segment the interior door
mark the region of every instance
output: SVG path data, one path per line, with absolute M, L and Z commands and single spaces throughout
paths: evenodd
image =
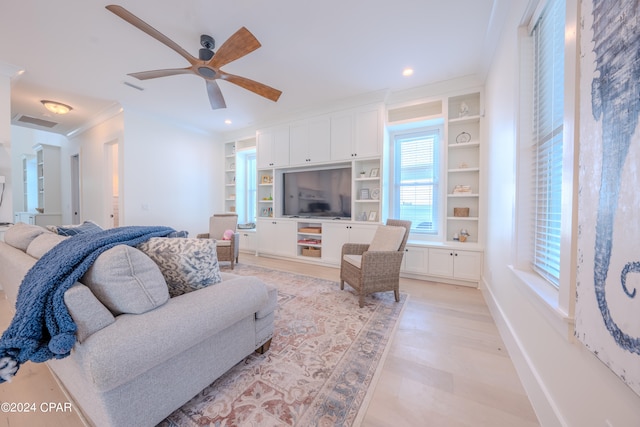
M 79 154 L 71 156 L 70 161 L 71 183 L 71 201 L 72 213 L 71 224 L 80 224 L 80 177 Z
M 105 144 L 106 173 L 105 186 L 107 199 L 104 204 L 107 208 L 107 218 L 106 222 L 110 228 L 118 227 L 120 223 L 119 217 L 120 213 L 119 182 L 119 146 L 117 141 L 112 141 Z

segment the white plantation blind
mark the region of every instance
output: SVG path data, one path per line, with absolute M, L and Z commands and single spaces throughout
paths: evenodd
M 564 88 L 564 44 L 565 22 L 565 0 L 548 0 L 533 29 L 534 47 L 534 131 L 533 139 L 534 161 L 533 176 L 534 217 L 533 242 L 534 246 L 533 267 L 537 272 L 557 287 L 559 283 L 562 187 Z
M 438 147 L 440 136 L 440 129 L 431 129 L 407 134 L 399 134 L 395 136 L 395 163 L 394 214 L 396 218 L 412 221 L 412 232 L 417 232 L 434 234 L 438 233 L 438 211 L 439 207 L 438 192 Z

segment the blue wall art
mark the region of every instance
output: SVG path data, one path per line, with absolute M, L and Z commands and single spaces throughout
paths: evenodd
M 580 150 L 578 230 L 578 260 L 575 334 L 580 341 L 637 393 L 640 394 L 640 134 L 638 124 L 640 113 L 640 8 L 638 0 L 582 0 L 580 107 Z

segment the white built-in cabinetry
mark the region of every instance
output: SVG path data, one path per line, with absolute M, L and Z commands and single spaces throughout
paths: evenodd
M 379 104 L 375 104 L 333 114 L 331 118 L 331 161 L 337 161 L 380 156 L 382 135 L 381 110 Z
M 431 246 L 409 243 L 406 247 L 401 272 L 410 277 L 430 276 L 448 282 L 471 286 L 476 286 L 481 277 L 482 257 L 482 249 L 473 245 L 467 245 L 467 248 L 461 248 L 466 245 L 447 244 L 436 246 Z
M 330 148 L 331 124 L 329 116 L 322 116 L 297 122 L 291 124 L 289 129 L 290 133 L 289 138 L 289 165 L 296 166 L 314 164 L 330 161 Z
M 225 166 L 224 164 L 225 176 L 224 203 L 224 211 L 228 213 L 236 213 L 236 172 L 237 174 L 236 166 L 236 142 L 229 142 L 224 145 L 224 152 Z
M 478 243 L 480 230 L 479 225 L 481 186 L 480 176 L 481 168 L 480 162 L 481 132 L 481 107 L 480 92 L 474 92 L 448 98 L 447 176 L 446 241 L 456 241 L 466 230 L 469 235 L 467 242 Z M 467 216 L 460 216 L 459 210 L 469 211 Z
M 294 257 L 296 253 L 297 242 L 296 237 L 297 230 L 296 226 L 296 222 L 285 219 L 258 219 L 257 224 L 257 232 L 258 236 L 257 247 L 258 254 L 268 254 L 286 257 Z
M 289 126 L 280 126 L 257 131 L 257 163 L 258 169 L 267 168 L 274 168 L 285 167 L 289 165 Z
M 35 188 L 37 195 L 37 207 L 41 212 L 16 212 L 14 215 L 14 222 L 22 222 L 44 226 L 49 225 L 61 225 L 62 221 L 61 206 L 61 170 L 60 147 L 43 144 L 39 144 L 34 146 L 36 165 L 36 185 L 32 186 L 28 181 L 30 181 L 29 162 L 26 158 L 23 164 L 23 173 L 25 189 L 25 201 L 30 198 L 29 190 Z

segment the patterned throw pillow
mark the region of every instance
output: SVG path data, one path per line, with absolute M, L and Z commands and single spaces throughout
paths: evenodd
M 218 263 L 215 240 L 211 239 L 185 238 L 171 238 L 155 237 L 137 246 L 138 248 L 154 260 L 159 267 L 167 283 L 170 296 L 173 297 L 221 282 L 221 277 Z

